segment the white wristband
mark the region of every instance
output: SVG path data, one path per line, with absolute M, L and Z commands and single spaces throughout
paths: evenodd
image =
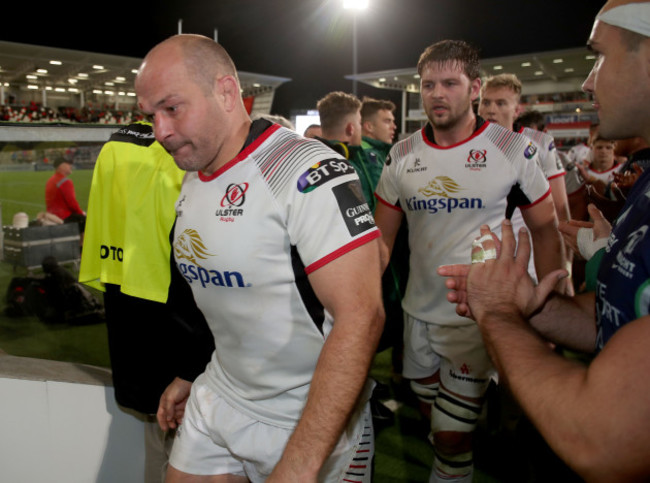
M 577 235 L 577 243 L 580 253 L 585 260 L 589 260 L 596 252 L 607 245 L 608 238 L 600 238 L 596 240 L 593 239 L 593 228 L 579 228 Z

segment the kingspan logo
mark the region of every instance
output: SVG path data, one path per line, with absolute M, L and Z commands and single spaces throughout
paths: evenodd
M 201 265 L 202 262 L 215 255 L 208 252 L 200 236 L 196 230 L 192 229 L 186 229 L 181 235 L 176 238 L 173 248 L 177 264 L 181 273 L 190 284 L 197 282 L 201 284 L 203 288 L 208 286 L 223 287 L 248 287 L 251 285 L 245 283 L 243 276 L 239 271 L 228 271 L 208 270 Z
M 454 180 L 446 176 L 437 176 L 424 187 L 417 191 L 426 197 L 426 199 L 416 196 L 406 199 L 406 206 L 409 211 L 427 211 L 434 214 L 442 210 L 450 213 L 457 209 L 480 209 L 484 208 L 483 201 L 479 198 L 475 198 L 455 197 L 462 189 Z

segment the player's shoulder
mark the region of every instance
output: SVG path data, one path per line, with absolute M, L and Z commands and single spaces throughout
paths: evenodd
M 521 132 L 539 146 L 544 149 L 551 151 L 555 148 L 555 141 L 552 135 L 546 132 L 533 129 L 528 127 L 524 127 Z
M 120 128 L 111 135 L 108 142 L 118 142 L 127 143 L 139 146 L 148 147 L 152 145 L 156 141 L 151 123 L 142 121 L 130 124 Z
M 418 131 L 403 139 L 395 143 L 390 150 L 386 160 L 385 165 L 389 166 L 394 165 L 399 165 L 407 157 L 417 151 L 418 147 L 424 144 L 424 139 L 422 130 L 418 130 Z
M 354 167 L 342 156 L 324 143 L 318 140 L 304 137 L 287 128 L 281 127 L 268 133 L 264 140 L 255 151 L 253 156 L 262 176 L 275 193 L 284 188 L 298 184 L 298 189 L 311 187 L 315 183 L 321 184 L 330 179 L 340 176 L 356 173 Z
M 515 159 L 522 156 L 527 159 L 532 159 L 537 153 L 538 149 L 535 143 L 524 134 L 507 129 L 495 123 L 489 122 L 482 134 L 484 138 L 494 145 L 497 149 L 501 151 L 506 158 L 511 159 Z

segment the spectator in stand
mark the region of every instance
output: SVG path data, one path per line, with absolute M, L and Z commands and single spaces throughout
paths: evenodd
M 46 183 L 45 190 L 45 195 L 46 211 L 53 214 L 62 219 L 64 223 L 78 223 L 81 234 L 85 229 L 86 214 L 81 208 L 76 198 L 73 182 L 69 177 L 72 172 L 72 161 L 60 157 L 55 160 L 53 164 L 55 171 Z

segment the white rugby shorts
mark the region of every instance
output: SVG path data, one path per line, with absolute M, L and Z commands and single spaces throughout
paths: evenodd
M 203 475 L 231 474 L 245 476 L 253 483 L 262 482 L 268 477 L 279 460 L 293 430 L 260 422 L 234 408 L 206 385 L 201 374 L 193 384 L 182 424 L 177 431 L 170 457 L 170 464 L 175 468 L 188 474 Z M 320 472 L 319 482 L 348 482 L 371 483 L 372 465 L 374 454 L 374 436 L 369 406 L 366 402 L 353 416 L 346 430 Z
M 486 351 L 479 328 L 475 323 L 462 326 L 443 326 L 422 321 L 404 313 L 404 349 L 403 376 L 409 379 L 420 379 L 429 377 L 440 371 L 440 383 L 449 390 L 460 395 L 472 398 L 481 398 L 486 391 L 491 378 L 496 378 L 496 371 Z

